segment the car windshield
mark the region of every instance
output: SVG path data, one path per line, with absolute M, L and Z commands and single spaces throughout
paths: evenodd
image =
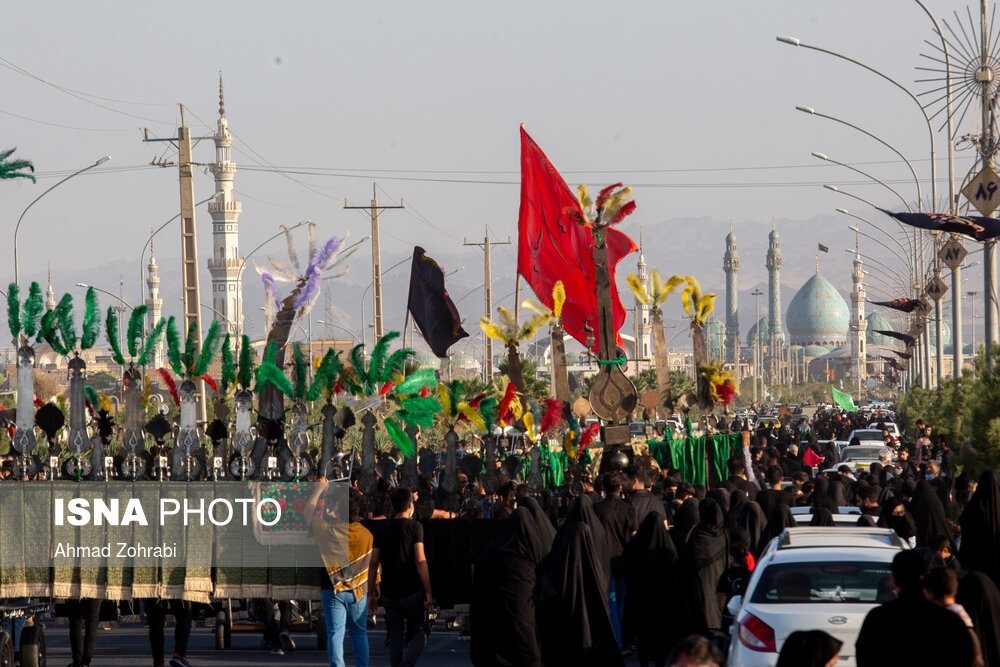
M 802 562 L 769 565 L 763 573 L 752 595 L 752 602 L 763 604 L 783 604 L 828 602 L 833 603 L 879 603 L 894 599 L 894 594 L 889 563 L 858 562 Z
M 874 460 L 878 459 L 884 450 L 884 447 L 875 447 L 853 446 L 845 448 L 843 455 L 845 461 L 851 461 L 867 459 L 868 460 Z
M 863 441 L 866 440 L 872 440 L 883 441 L 883 436 L 881 430 L 871 430 L 859 430 L 854 432 L 853 436 Z

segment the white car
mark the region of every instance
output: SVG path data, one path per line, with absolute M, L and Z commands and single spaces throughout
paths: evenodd
M 742 595 L 733 597 L 726 609 L 734 617 L 727 663 L 731 666 L 755 667 L 774 666 L 784 641 L 794 631 L 819 629 L 827 632 L 843 642 L 838 665 L 855 665 L 855 642 L 865 617 L 872 608 L 894 598 L 891 576 L 891 559 L 907 546 L 891 529 L 838 527 L 834 528 L 799 527 L 787 529 L 766 547 Z
M 836 527 L 856 527 L 861 514 L 860 508 L 852 506 L 838 506 L 838 513 L 831 515 Z M 789 508 L 798 526 L 809 526 L 812 519 L 812 507 L 806 506 Z
M 876 428 L 871 428 L 867 429 L 858 429 L 851 432 L 847 439 L 851 443 L 856 437 L 861 445 L 872 445 L 876 444 L 880 446 L 884 445 L 884 439 L 881 430 Z
M 884 428 L 886 429 L 897 443 L 900 436 L 900 432 L 899 428 L 897 424 L 886 420 L 883 424 Z M 878 421 L 869 425 L 869 429 L 879 430 Z
M 892 451 L 880 444 L 873 444 L 869 443 L 865 444 L 845 447 L 841 453 L 841 463 L 836 468 L 840 465 L 847 465 L 857 471 L 869 472 L 871 464 L 877 462 L 881 462 L 881 458 L 884 454 L 888 454 L 890 462 L 893 460 L 892 455 Z

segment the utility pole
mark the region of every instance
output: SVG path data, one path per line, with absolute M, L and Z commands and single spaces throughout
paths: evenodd
M 179 104 L 181 121 L 176 139 L 165 139 L 149 138 L 147 128 L 144 134 L 144 142 L 161 142 L 166 141 L 174 144 L 178 150 L 178 158 L 176 163 L 161 161 L 152 163 L 162 167 L 177 166 L 179 171 L 182 260 L 182 290 L 184 309 L 184 333 L 188 331 L 192 322 L 196 324 L 195 357 L 200 354 L 202 343 L 202 332 L 200 320 L 200 296 L 194 195 L 193 194 L 193 166 L 204 166 L 192 161 L 192 140 L 190 129 L 184 125 L 184 106 Z M 205 422 L 207 418 L 206 395 L 204 381 L 198 380 L 199 404 L 198 421 Z
M 760 340 L 761 334 L 760 329 L 759 306 L 759 297 L 765 293 L 758 288 L 755 288 L 751 295 L 755 297 L 755 333 L 754 350 L 753 354 L 754 358 L 753 395 L 753 401 L 756 406 L 758 400 L 758 395 L 757 386 L 760 362 Z
M 971 338 L 971 342 L 972 346 L 971 350 L 972 372 L 972 379 L 975 379 L 976 373 L 976 365 L 975 365 L 977 353 L 976 348 L 975 315 L 975 299 L 980 293 L 980 291 L 976 290 L 974 291 L 969 291 L 965 294 L 970 298 L 972 323 Z
M 996 287 L 997 277 L 996 254 L 996 239 L 990 239 L 983 244 L 984 308 L 984 317 L 985 369 L 992 369 L 992 349 L 994 344 L 998 342 L 998 303 Z M 995 165 L 994 157 L 995 153 L 993 130 L 993 99 L 990 94 L 992 76 L 977 76 L 977 81 L 981 82 L 981 135 L 978 147 L 984 167 L 992 169 Z M 982 71 L 992 74 L 989 63 L 989 38 L 990 34 L 987 17 L 987 0 L 980 0 L 981 55 Z M 992 211 L 987 217 L 996 217 L 996 212 Z
M 491 317 L 492 306 L 491 271 L 491 246 L 512 244 L 509 236 L 506 242 L 492 242 L 489 237 L 488 224 L 485 228 L 485 235 L 483 243 L 470 243 L 463 237 L 463 246 L 478 246 L 484 249 L 484 266 L 485 282 L 484 286 L 485 302 L 485 317 Z M 492 369 L 493 347 L 491 338 L 484 335 L 484 382 L 489 383 L 493 378 Z
M 373 301 L 374 343 L 383 336 L 382 301 L 380 256 L 379 226 L 378 217 L 380 211 L 387 209 L 404 209 L 402 197 L 399 205 L 379 206 L 376 196 L 376 184 L 373 182 L 373 197 L 369 206 L 349 206 L 346 199 L 344 209 L 355 210 L 369 210 L 371 222 L 372 267 L 373 275 L 372 281 L 373 289 Z

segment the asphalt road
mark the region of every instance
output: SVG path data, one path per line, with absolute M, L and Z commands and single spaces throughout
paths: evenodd
M 241 667 L 247 665 L 274 665 L 282 667 L 302 667 L 328 664 L 326 653 L 315 650 L 315 635 L 296 634 L 297 651 L 281 656 L 273 656 L 260 644 L 261 636 L 257 634 L 232 634 L 232 649 L 221 651 L 214 650 L 214 636 L 211 628 L 196 626 L 193 631 L 188 653 L 188 658 L 193 667 L 208 665 L 223 667 Z M 144 667 L 152 664 L 149 648 L 147 628 L 140 623 L 123 625 L 113 630 L 100 630 L 93 667 L 115 666 Z M 469 643 L 460 639 L 456 631 L 437 630 L 436 625 L 419 665 L 429 667 L 470 667 Z M 48 623 L 46 629 L 50 667 L 61 667 L 71 662 L 67 627 Z M 376 666 L 389 664 L 384 631 L 381 626 L 369 631 L 370 664 Z M 166 654 L 172 654 L 172 623 L 167 629 Z M 348 665 L 355 664 L 350 656 L 350 642 L 346 641 L 345 650 Z

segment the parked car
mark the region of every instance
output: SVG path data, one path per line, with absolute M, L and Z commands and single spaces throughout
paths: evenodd
M 897 443 L 900 435 L 900 429 L 896 423 L 889 421 L 881 422 L 884 428 L 889 431 L 889 433 L 893 438 Z M 874 422 L 869 425 L 869 429 L 879 430 L 879 422 Z
M 841 465 L 848 465 L 856 471 L 861 471 L 868 472 L 872 463 L 879 462 L 883 454 L 889 453 L 892 462 L 892 451 L 880 444 L 876 445 L 869 444 L 844 447 L 841 456 Z
M 838 666 L 855 666 L 855 642 L 865 617 L 872 608 L 894 597 L 891 574 L 891 559 L 907 545 L 890 529 L 797 527 L 787 529 L 766 547 L 742 595 L 734 596 L 726 607 L 735 620 L 731 627 L 731 637 L 727 665 L 750 667 L 775 665 L 784 641 L 792 632 L 802 629 L 822 629 L 843 642 Z
M 871 445 L 876 444 L 880 446 L 884 444 L 883 434 L 881 430 L 876 428 L 871 428 L 867 429 L 857 429 L 851 432 L 847 439 L 850 443 L 857 437 L 860 445 Z
M 837 513 L 833 514 L 833 520 L 837 527 L 856 527 L 859 518 L 861 514 L 860 508 L 852 506 L 840 506 Z M 809 526 L 812 519 L 812 507 L 805 506 L 791 508 L 791 512 L 798 526 Z

